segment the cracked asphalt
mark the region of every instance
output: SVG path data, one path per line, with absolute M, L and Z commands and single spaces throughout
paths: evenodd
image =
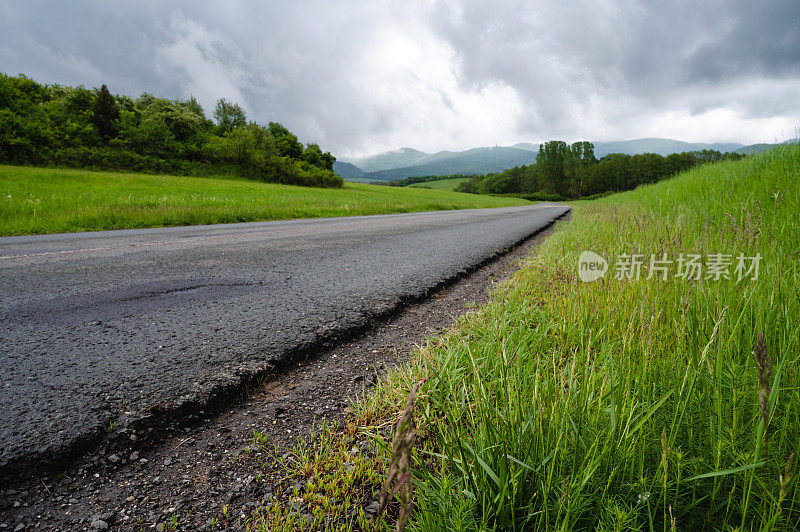
M 287 221 L 0 238 L 0 413 L 0 473 L 9 474 L 54 463 L 134 422 L 144 427 L 154 412 L 191 412 L 280 364 L 313 352 L 319 344 L 339 339 L 457 277 L 547 226 L 570 209 L 561 205 L 541 204 L 523 207 Z

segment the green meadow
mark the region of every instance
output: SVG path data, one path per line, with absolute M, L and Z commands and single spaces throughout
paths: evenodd
M 412 188 L 427 188 L 435 190 L 454 190 L 460 184 L 470 180 L 470 178 L 465 177 L 463 178 L 454 178 L 431 181 L 406 185 Z
M 273 184 L 240 179 L 195 177 L 0 166 L 0 236 L 222 223 L 342 216 L 523 205 L 531 203 L 523 200 L 463 194 L 439 190 L 416 189 L 345 183 L 344 187 L 327 189 Z
M 381 474 L 409 460 L 415 492 L 409 530 L 794 530 L 800 520 L 800 466 L 800 324 L 800 147 L 785 146 L 745 160 L 701 166 L 662 182 L 590 202 L 576 204 L 570 221 L 558 223 L 556 230 L 493 295 L 490 303 L 462 317 L 455 327 L 419 348 L 412 363 L 393 372 L 355 406 L 355 413 L 346 426 L 322 432 L 303 452 L 293 475 L 307 486 L 306 500 L 325 501 L 326 507 L 309 504 L 315 521 L 297 522 L 289 511 L 272 506 L 251 521 L 264 530 L 313 529 L 336 517 L 353 529 L 383 529 L 343 495 L 358 488 L 379 494 Z M 389 428 L 396 423 L 415 384 L 421 383 L 410 428 L 417 438 L 412 453 L 391 452 Z M 588 249 L 606 258 L 610 270 L 595 282 L 583 282 L 578 275 L 578 255 Z M 356 437 L 373 441 L 382 449 L 377 459 L 354 456 L 348 450 Z M 700 255 L 700 277 L 679 275 L 679 260 Z M 626 256 L 643 256 L 639 278 L 628 268 Z M 390 521 L 412 505 L 403 500 L 390 504 Z M 761 256 L 757 276 L 749 258 Z M 739 257 L 744 257 L 746 269 L 737 271 Z

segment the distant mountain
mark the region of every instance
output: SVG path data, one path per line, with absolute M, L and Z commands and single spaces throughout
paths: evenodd
M 397 168 L 393 168 L 372 172 L 368 172 L 366 177 L 377 179 L 388 180 L 431 175 L 474 174 L 483 174 L 500 171 L 517 166 L 532 164 L 535 160 L 535 154 L 528 150 L 505 147 L 481 147 L 459 152 L 441 152 L 423 157 L 415 164 Z
M 365 176 L 365 172 L 360 168 L 350 163 L 338 161 L 334 161 L 333 168 L 334 173 L 345 179 L 361 178 Z
M 761 153 L 769 149 L 773 148 L 782 144 L 795 144 L 800 142 L 800 139 L 790 139 L 782 143 L 774 144 L 765 143 L 761 143 L 745 146 L 735 150 L 735 152 L 744 155 L 752 155 Z
M 404 167 L 413 165 L 421 159 L 430 155 L 427 153 L 410 148 L 400 148 L 399 150 L 386 152 L 360 159 L 355 159 L 350 162 L 367 173 L 394 168 Z
M 502 171 L 509 168 L 534 163 L 540 144 L 521 142 L 510 147 L 476 148 L 460 152 L 444 151 L 431 154 L 410 148 L 403 148 L 365 158 L 352 160 L 347 163 L 341 160 L 335 163 L 334 170 L 346 180 L 388 180 L 431 175 L 470 174 L 482 174 Z M 714 150 L 722 152 L 759 153 L 773 146 L 769 144 L 760 144 L 749 146 L 736 143 L 693 143 L 661 138 L 645 138 L 625 141 L 605 142 L 594 142 L 596 157 L 600 158 L 611 153 L 623 153 L 631 155 L 646 153 L 656 153 L 664 156 L 687 151 Z
M 524 143 L 518 143 L 512 146 L 514 148 L 526 150 L 531 151 L 538 152 L 540 145 L 540 144 L 527 143 L 523 142 Z
M 625 141 L 603 142 L 592 142 L 595 148 L 595 156 L 600 158 L 611 153 L 624 153 L 630 155 L 646 153 L 657 153 L 661 155 L 666 155 L 688 151 L 699 151 L 705 149 L 716 150 L 722 152 L 727 152 L 742 148 L 743 144 L 731 143 L 690 143 L 671 139 L 655 138 L 644 138 Z M 512 147 L 538 152 L 539 144 L 527 143 L 517 143 Z
M 671 139 L 655 138 L 644 138 L 626 141 L 608 142 L 594 142 L 595 150 L 595 156 L 599 158 L 611 153 L 623 153 L 631 155 L 646 153 L 655 153 L 665 156 L 674 153 L 707 150 L 714 150 L 722 152 L 729 152 L 744 147 L 738 143 L 690 143 Z
M 735 152 L 744 155 L 752 155 L 761 153 L 765 151 L 778 145 L 779 144 L 773 144 L 759 143 L 757 144 L 749 145 L 737 149 Z

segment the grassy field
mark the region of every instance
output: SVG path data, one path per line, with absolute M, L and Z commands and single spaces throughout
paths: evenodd
M 357 403 L 354 417 L 344 428 L 323 431 L 306 449 L 293 473 L 303 481 L 314 474 L 306 500 L 327 502 L 308 506 L 318 522 L 300 523 L 277 505 L 258 515 L 252 523 L 265 529 L 315 529 L 325 516 L 341 516 L 355 528 L 385 529 L 366 518 L 355 488 L 365 483 L 374 495 L 381 489 L 373 471 L 389 462 L 386 429 L 395 422 L 413 385 L 422 381 L 416 405 L 416 443 L 412 461 L 417 506 L 410 525 L 413 530 L 791 530 L 800 522 L 797 451 L 800 447 L 800 204 L 800 147 L 783 147 L 742 161 L 703 166 L 661 183 L 575 206 L 572 221 L 562 223 L 486 306 L 462 318 L 452 330 L 420 348 L 413 363 L 390 374 L 373 394 Z M 578 255 L 586 249 L 604 256 L 611 268 L 604 278 L 586 284 L 578 277 Z M 618 255 L 643 254 L 646 260 L 641 279 L 616 279 Z M 349 454 L 350 442 L 365 437 L 382 445 L 383 453 L 378 461 Z M 701 280 L 676 277 L 680 255 L 701 255 Z M 739 255 L 762 258 L 756 280 L 752 271 L 739 280 L 736 270 Z M 676 262 L 647 279 L 650 254 Z M 730 255 L 729 280 L 711 266 Z
M 413 188 L 427 188 L 435 190 L 453 190 L 460 184 L 469 180 L 471 178 L 451 178 L 449 179 L 445 179 L 413 184 L 406 186 Z
M 439 191 L 346 183 L 342 189 L 323 189 L 271 184 L 242 180 L 31 168 L 27 167 L 0 166 L 0 236 L 13 235 L 238 222 L 407 212 L 507 206 L 530 204 L 525 201 Z

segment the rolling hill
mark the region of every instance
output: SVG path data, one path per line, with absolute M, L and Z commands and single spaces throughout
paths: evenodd
M 796 138 L 785 141 L 781 143 L 772 144 L 766 143 L 760 143 L 742 147 L 735 150 L 735 152 L 744 155 L 753 155 L 761 153 L 767 150 L 781 145 L 782 144 L 797 144 L 800 140 Z
M 363 178 L 365 174 L 364 170 L 350 163 L 338 161 L 335 161 L 333 165 L 333 171 L 338 175 L 346 180 L 350 180 L 356 178 Z
M 356 159 L 350 162 L 357 167 L 367 173 L 396 168 L 411 166 L 426 157 L 431 157 L 430 154 L 410 148 L 401 148 L 398 150 L 386 152 L 360 159 Z
M 387 180 L 430 175 L 473 174 L 482 174 L 501 171 L 516 166 L 530 164 L 535 161 L 535 154 L 527 150 L 504 147 L 498 147 L 490 148 L 475 148 L 461 152 L 440 152 L 421 159 L 415 164 L 404 167 L 368 172 L 366 177 Z

